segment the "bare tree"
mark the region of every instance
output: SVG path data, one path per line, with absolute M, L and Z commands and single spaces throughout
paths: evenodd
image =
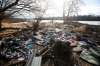
M 37 32 L 39 28 L 39 25 L 42 19 L 42 18 L 46 11 L 48 7 L 48 4 L 46 0 L 41 0 L 40 3 L 42 2 L 46 3 L 45 4 L 45 6 L 43 6 L 41 5 L 43 4 L 39 5 L 43 7 L 40 8 L 42 8 L 40 12 L 37 12 L 36 10 L 35 16 L 36 14 L 36 19 L 34 23 L 33 21 L 33 28 L 34 32 Z M 44 1 L 45 1 L 46 2 L 44 2 Z
M 78 13 L 80 9 L 80 4 L 83 2 L 80 0 L 69 0 L 71 1 L 66 1 L 64 4 L 63 12 L 64 22 L 65 23 L 71 23 L 73 21 L 72 17 L 77 16 L 78 16 Z
M 38 4 L 39 3 L 38 7 L 40 8 L 40 11 L 36 11 L 36 10 L 33 11 L 35 16 L 35 17 L 36 18 L 31 21 L 32 22 L 32 26 L 30 26 L 26 24 L 24 24 L 27 28 L 32 29 L 34 34 L 39 30 L 39 26 L 43 16 L 45 13 L 48 7 L 48 3 L 47 0 L 37 0 Z
M 40 12 L 41 10 L 40 6 L 38 5 L 40 4 L 39 1 L 40 0 L 0 0 L 0 30 L 2 27 L 1 28 L 2 24 L 2 20 L 6 18 L 11 17 L 13 15 L 18 14 L 16 15 L 20 14 L 18 15 L 24 15 L 21 13 L 27 11 L 32 13 L 36 12 Z

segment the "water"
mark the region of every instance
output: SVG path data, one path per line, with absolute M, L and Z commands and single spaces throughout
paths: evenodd
M 79 23 L 87 24 L 92 25 L 100 25 L 100 21 L 79 21 Z M 52 22 L 63 23 L 63 20 L 52 20 L 54 21 L 50 20 L 43 20 L 40 22 L 46 22 L 44 23 L 48 22 Z
M 80 23 L 92 25 L 100 25 L 100 21 L 79 21 Z

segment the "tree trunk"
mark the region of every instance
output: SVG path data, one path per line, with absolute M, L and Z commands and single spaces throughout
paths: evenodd
M 4 13 L 0 13 L 0 32 L 2 29 L 2 22 L 5 17 L 4 18 Z
M 2 27 L 2 23 L 0 19 L 0 31 Z
M 2 22 L 3 18 L 1 16 L 0 18 L 0 32 L 2 29 Z

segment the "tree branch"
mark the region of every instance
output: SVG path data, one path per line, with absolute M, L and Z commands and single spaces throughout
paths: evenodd
M 2 9 L 0 9 L 0 12 L 3 12 L 12 7 L 18 4 L 19 0 L 16 0 L 14 3 L 10 4 L 6 7 Z

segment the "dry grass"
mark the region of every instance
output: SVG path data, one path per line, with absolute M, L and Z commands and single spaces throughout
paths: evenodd
M 27 26 L 30 26 L 31 28 L 32 24 L 31 23 L 25 22 L 21 22 L 17 23 L 2 23 L 2 28 L 27 28 Z
M 72 30 L 75 32 L 85 33 L 87 29 L 87 26 L 85 25 L 77 27 L 76 27 Z

